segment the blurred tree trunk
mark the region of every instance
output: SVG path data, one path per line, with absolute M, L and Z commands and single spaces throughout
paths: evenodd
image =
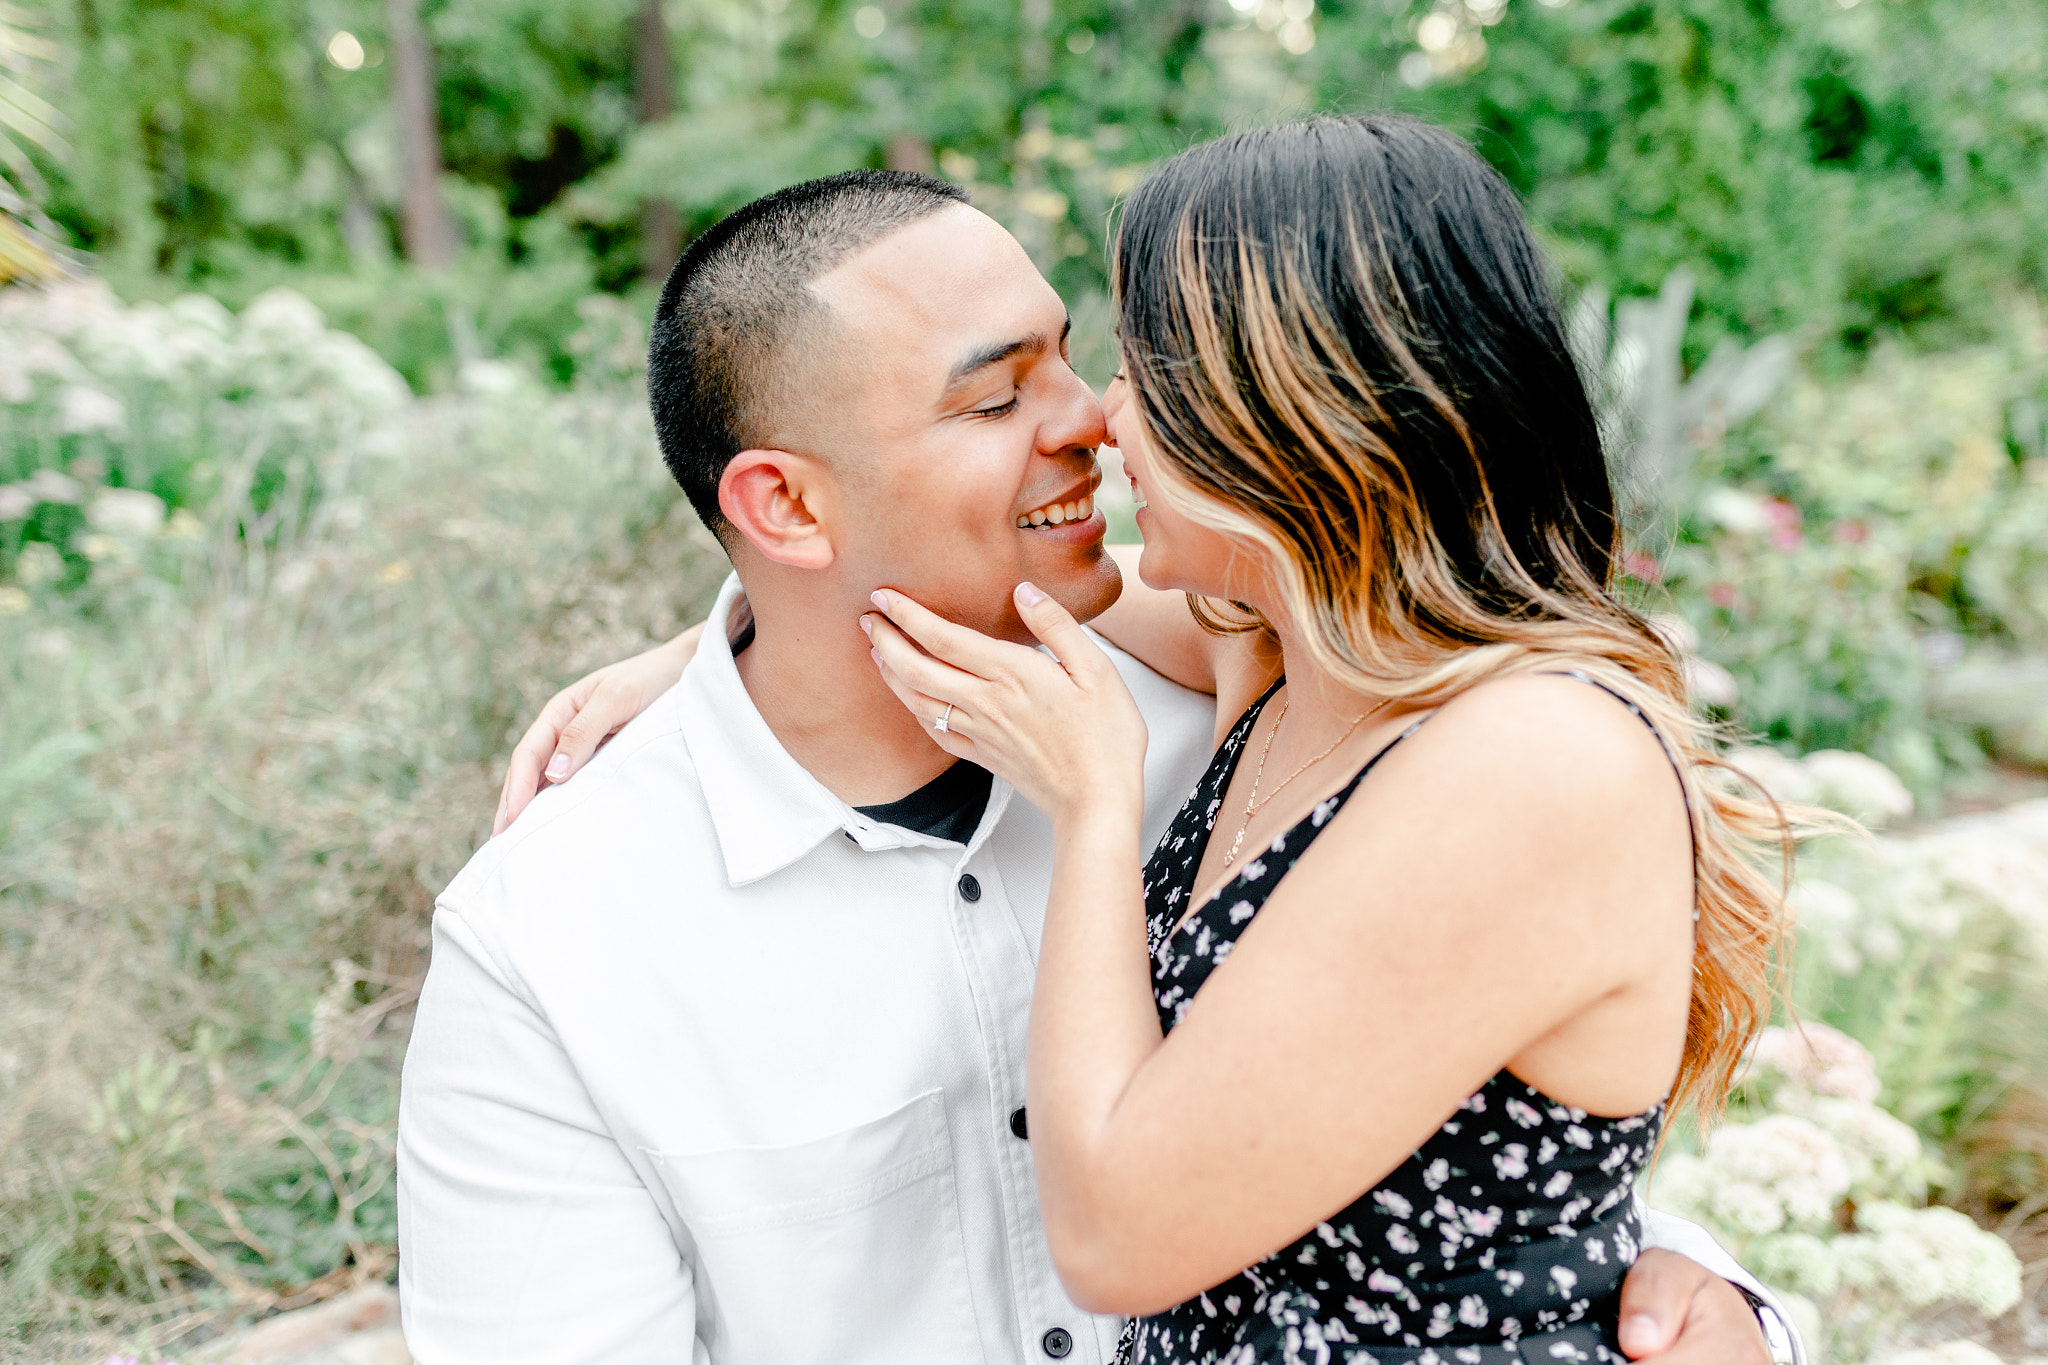
M 934 151 L 930 142 L 914 133 L 906 132 L 892 139 L 885 149 L 886 164 L 889 169 L 930 175 L 937 173 Z
M 639 0 L 635 34 L 635 113 L 642 126 L 662 122 L 674 112 L 674 65 L 662 0 Z M 640 224 L 642 272 L 647 278 L 659 282 L 665 278 L 681 250 L 680 218 L 673 203 L 650 200 L 641 206 Z
M 1018 17 L 1019 136 L 1012 149 L 1011 180 L 1017 203 L 1026 204 L 1046 187 L 1042 161 L 1052 145 L 1049 114 L 1044 101 L 1052 62 L 1049 33 L 1053 15 L 1052 0 L 1019 0 Z M 1042 271 L 1048 271 L 1056 261 L 1052 254 L 1054 234 L 1040 214 L 1029 211 L 1013 215 L 1007 224 Z
M 389 39 L 392 49 L 392 88 L 404 175 L 402 234 L 407 257 L 420 266 L 437 269 L 451 264 L 455 253 L 455 232 L 439 183 L 442 168 L 432 54 L 419 20 L 419 0 L 388 0 Z
M 1019 70 L 1026 100 L 1035 101 L 1041 97 L 1051 69 L 1050 28 L 1053 16 L 1053 0 L 1020 0 L 1020 29 Z

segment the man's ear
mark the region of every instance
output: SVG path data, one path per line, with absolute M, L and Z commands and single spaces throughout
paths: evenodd
M 829 567 L 836 555 L 821 515 L 833 504 L 834 485 L 825 470 L 814 460 L 780 450 L 750 449 L 738 453 L 727 464 L 719 483 L 719 505 L 724 516 L 756 549 L 772 561 L 797 568 L 819 570 Z

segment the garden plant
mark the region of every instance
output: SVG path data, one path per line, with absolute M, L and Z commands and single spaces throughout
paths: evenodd
M 392 1275 L 396 1084 L 434 896 L 488 833 L 498 777 L 516 731 L 557 686 L 695 620 L 726 567 L 660 467 L 639 372 L 654 289 L 679 244 L 754 194 L 849 164 L 927 169 L 962 183 L 1021 239 L 1073 307 L 1076 364 L 1099 385 L 1114 368 L 1103 254 L 1117 201 L 1158 157 L 1227 128 L 1319 108 L 1400 107 L 1464 132 L 1524 196 L 1556 262 L 1627 504 L 1626 591 L 1687 654 L 1696 703 L 1726 723 L 1728 778 L 1843 812 L 1866 826 L 1793 851 L 1791 986 L 1717 1127 L 1671 1136 L 1647 1197 L 1704 1224 L 1792 1303 L 1816 1356 L 1840 1364 L 2048 1358 L 2048 256 L 2048 12 L 2032 0 L 748 0 L 198 0 L 7 0 L 0 4 L 0 1358 L 201 1361 L 222 1332 Z

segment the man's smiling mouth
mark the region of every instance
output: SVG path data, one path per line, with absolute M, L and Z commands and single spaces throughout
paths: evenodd
M 1094 500 L 1091 493 L 1066 502 L 1054 502 L 1018 516 L 1016 524 L 1019 529 L 1059 525 L 1086 520 L 1094 514 Z

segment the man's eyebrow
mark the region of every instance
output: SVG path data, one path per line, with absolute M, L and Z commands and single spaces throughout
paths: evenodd
M 1047 339 L 1043 333 L 1034 333 L 1008 342 L 994 343 L 971 354 L 956 364 L 949 374 L 945 388 L 950 391 L 986 369 L 1020 354 L 1041 352 L 1046 349 Z M 1060 332 L 1059 341 L 1063 345 L 1071 334 L 1072 322 L 1068 315 Z

